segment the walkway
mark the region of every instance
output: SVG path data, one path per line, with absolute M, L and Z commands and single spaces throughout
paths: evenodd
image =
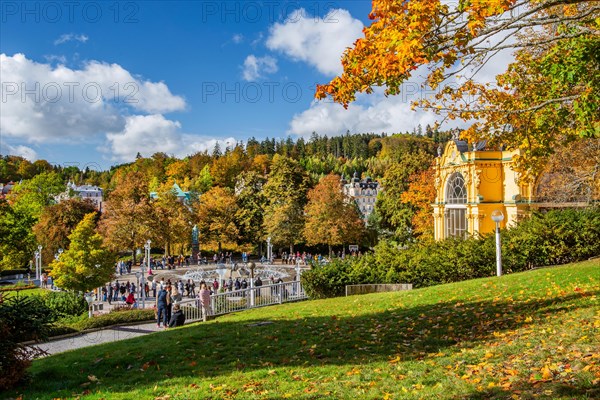
M 155 322 L 150 323 L 143 323 L 134 325 L 118 326 L 80 334 L 79 335 L 66 338 L 53 340 L 44 343 L 34 345 L 47 352 L 51 355 L 67 351 L 109 342 L 119 341 L 145 335 L 151 333 L 164 330 L 164 328 L 158 328 Z

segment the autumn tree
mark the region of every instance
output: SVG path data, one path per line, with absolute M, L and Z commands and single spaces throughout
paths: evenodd
M 235 244 L 239 236 L 239 230 L 236 218 L 238 207 L 235 197 L 228 188 L 218 187 L 214 187 L 202 195 L 196 209 L 197 225 L 200 235 L 200 239 L 201 243 L 216 243 L 218 251 L 221 252 L 223 244 Z
M 428 169 L 417 172 L 411 175 L 408 180 L 409 184 L 407 190 L 400 194 L 400 199 L 403 204 L 410 206 L 412 210 L 411 229 L 413 236 L 423 239 L 432 239 L 434 226 L 432 207 L 431 204 L 434 202 L 436 194 L 434 169 L 430 166 Z
M 418 151 L 413 153 L 406 153 L 400 158 L 398 162 L 392 164 L 385 172 L 382 182 L 384 189 L 377 198 L 376 207 L 379 216 L 381 225 L 379 229 L 390 231 L 394 233 L 395 238 L 401 242 L 406 242 L 413 238 L 413 232 L 412 220 L 414 215 L 414 211 L 412 207 L 399 201 L 403 193 L 409 189 L 409 179 L 412 175 L 421 171 L 431 163 L 433 156 L 422 151 Z
M 385 95 L 397 95 L 419 67 L 428 70 L 424 88 L 437 92 L 432 98 L 421 98 L 413 104 L 443 114 L 450 119 L 459 118 L 473 123 L 463 136 L 472 142 L 487 138 L 490 145 L 504 145 L 507 149 L 520 149 L 519 169 L 524 172 L 538 172 L 549 153 L 574 138 L 600 136 L 600 123 L 598 111 L 600 107 L 600 40 L 599 29 L 600 3 L 593 0 L 501 0 L 444 2 L 440 0 L 374 0 L 369 18 L 374 21 L 342 58 L 343 73 L 328 84 L 317 86 L 316 98 L 329 96 L 346 107 L 355 99 L 358 92 L 372 93 L 374 86 L 385 86 Z M 515 60 L 504 73 L 498 76 L 495 83 L 477 81 L 477 72 L 498 53 L 505 51 L 515 51 Z
M 558 149 L 549 159 L 548 163 L 536 182 L 536 202 L 561 204 L 577 202 L 590 205 L 600 200 L 600 138 L 598 139 L 587 139 L 573 142 L 564 148 Z
M 264 210 L 267 200 L 263 191 L 263 187 L 266 181 L 265 177 L 261 174 L 254 171 L 249 171 L 241 174 L 236 181 L 235 190 L 238 207 L 238 210 L 236 218 L 239 224 L 240 234 L 240 240 L 245 243 L 250 243 L 256 245 L 264 238 L 264 230 L 263 226 Z
M 226 187 L 233 189 L 235 185 L 236 178 L 241 172 L 245 170 L 248 165 L 247 159 L 242 146 L 236 146 L 232 151 L 229 151 L 224 155 L 214 158 L 213 163 L 210 169 L 210 176 L 212 177 L 214 185 Z
M 304 209 L 306 220 L 304 228 L 304 235 L 307 245 L 317 245 L 324 244 L 328 245 L 329 255 L 332 255 L 332 246 L 338 246 L 347 243 L 356 243 L 360 240 L 364 231 L 364 225 L 354 201 L 343 193 L 340 184 L 340 175 L 329 174 L 320 180 L 318 184 L 308 192 L 308 202 Z
M 191 228 L 192 214 L 190 209 L 181 201 L 177 198 L 176 194 L 173 190 L 173 182 L 169 180 L 164 184 L 158 187 L 156 199 L 152 200 L 151 204 L 153 209 L 153 218 L 151 222 L 151 234 L 152 242 L 158 246 L 162 246 L 165 250 L 165 254 L 172 254 L 172 245 L 180 245 L 180 252 L 183 253 L 185 246 L 189 244 L 191 240 Z
M 290 245 L 290 252 L 293 252 L 293 245 L 301 242 L 304 221 L 303 210 L 306 203 L 306 195 L 310 184 L 310 180 L 307 174 L 295 160 L 276 154 L 273 159 L 270 174 L 267 182 L 264 186 L 264 194 L 267 200 L 267 204 L 265 208 L 264 225 L 266 235 L 271 237 L 272 242 L 276 245 Z
M 72 198 L 44 208 L 38 222 L 33 227 L 33 231 L 37 242 L 43 246 L 42 255 L 45 260 L 52 260 L 54 255 L 59 248 L 66 249 L 69 245 L 69 236 L 73 230 L 86 215 L 92 213 L 96 213 L 96 209 L 94 203 L 89 200 L 83 200 L 79 198 Z
M 59 260 L 54 260 L 49 266 L 56 285 L 64 289 L 85 292 L 103 285 L 111 279 L 115 270 L 114 265 L 117 257 L 104 246 L 102 236 L 95 231 L 95 225 L 96 213 L 90 213 L 85 216 L 68 237 L 70 244 L 69 248 L 63 252 Z
M 104 205 L 104 211 L 98 228 L 112 250 L 119 251 L 129 249 L 132 253 L 133 262 L 136 262 L 135 250 L 142 247 L 145 242 L 152 234 L 153 209 L 151 205 L 147 182 L 144 175 L 138 172 L 128 172 L 122 176 L 115 189 L 110 195 Z

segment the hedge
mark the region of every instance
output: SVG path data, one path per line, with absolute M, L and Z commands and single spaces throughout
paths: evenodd
M 387 241 L 380 242 L 373 252 L 358 258 L 335 260 L 326 265 L 313 265 L 311 270 L 302 274 L 303 286 L 311 298 L 319 298 L 343 295 L 345 285 L 373 283 L 412 283 L 415 288 L 494 275 L 496 270 L 495 239 L 493 233 L 477 238 L 458 239 L 454 238 L 434 242 L 418 243 L 402 251 Z M 506 274 L 535 268 L 573 262 L 600 255 L 600 207 L 581 210 L 556 210 L 545 213 L 536 213 L 513 228 L 502 231 L 502 245 L 503 269 Z

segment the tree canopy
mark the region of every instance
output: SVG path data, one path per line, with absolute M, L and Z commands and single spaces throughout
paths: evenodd
M 112 278 L 115 270 L 114 265 L 116 257 L 104 247 L 102 236 L 95 231 L 95 225 L 96 213 L 91 213 L 86 215 L 69 236 L 70 246 L 61 256 L 59 260 L 55 260 L 50 264 L 51 272 L 57 286 L 65 289 L 84 292 L 103 285 Z
M 315 96 L 321 99 L 329 96 L 346 107 L 355 99 L 358 92 L 372 93 L 375 86 L 384 86 L 386 95 L 400 94 L 403 84 L 413 77 L 417 69 L 427 71 L 424 88 L 435 91 L 434 97 L 417 99 L 413 105 L 432 110 L 451 119 L 460 118 L 473 123 L 463 136 L 472 142 L 486 138 L 491 145 L 503 145 L 510 149 L 520 149 L 519 168 L 523 171 L 538 171 L 554 148 L 578 137 L 600 136 L 599 108 L 600 104 L 600 3 L 592 0 L 459 0 L 456 4 L 437 0 L 373 0 L 373 8 L 369 18 L 374 21 L 342 58 L 343 73 L 327 84 L 318 86 Z M 477 72 L 496 55 L 503 51 L 514 51 L 515 61 L 493 82 L 477 82 Z
M 304 236 L 308 245 L 327 245 L 331 256 L 332 246 L 359 242 L 362 238 L 364 231 L 364 224 L 359 214 L 356 203 L 342 192 L 340 185 L 340 175 L 328 174 L 315 187 L 308 192 L 308 202 L 304 209 L 306 216 L 306 222 L 304 228 Z

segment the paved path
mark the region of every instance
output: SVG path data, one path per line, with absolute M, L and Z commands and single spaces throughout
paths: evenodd
M 111 327 L 106 329 L 85 333 L 79 335 L 55 340 L 35 345 L 50 354 L 55 354 L 70 350 L 91 346 L 98 344 L 117 341 L 145 335 L 151 333 L 164 330 L 164 328 L 158 328 L 155 322 L 151 323 L 145 323 L 133 325 Z

